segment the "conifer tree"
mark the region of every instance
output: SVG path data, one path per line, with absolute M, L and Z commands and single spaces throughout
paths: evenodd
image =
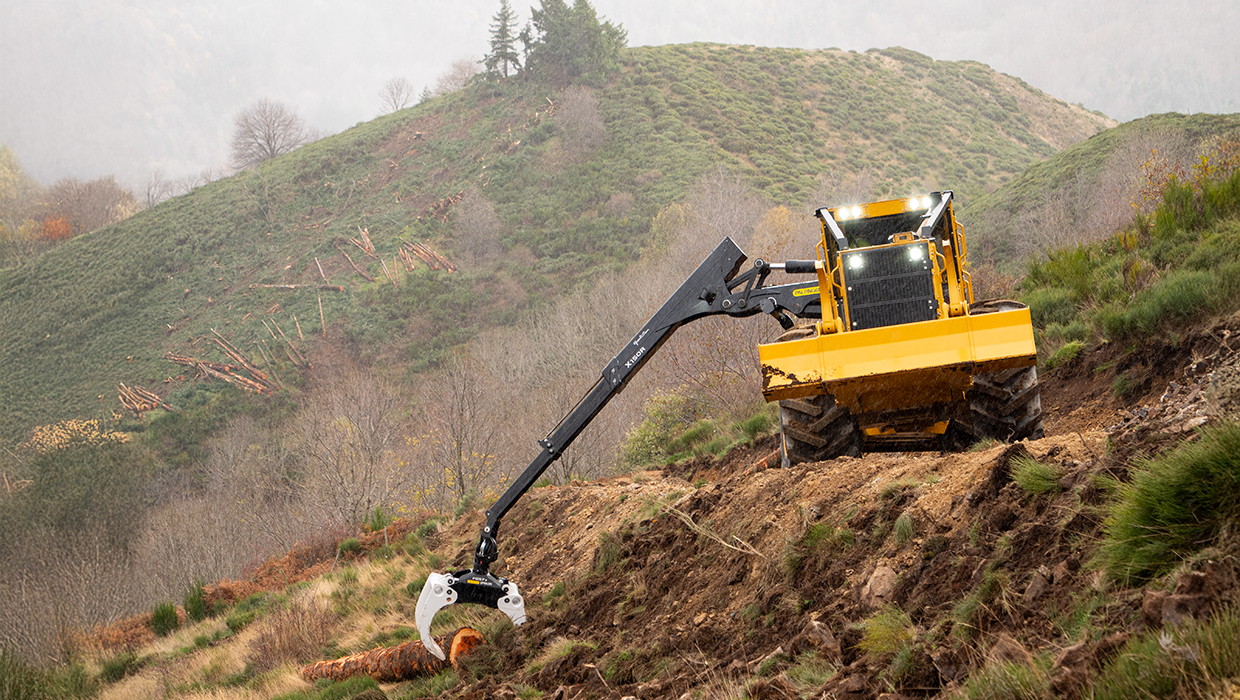
M 520 58 L 517 53 L 515 47 L 517 36 L 514 32 L 516 25 L 516 17 L 508 0 L 501 0 L 501 7 L 499 11 L 493 18 L 493 23 L 491 27 L 490 53 L 486 55 L 484 62 L 488 75 L 494 78 L 503 77 L 508 77 L 510 68 L 514 70 L 520 70 Z
M 621 63 L 620 54 L 626 44 L 627 34 L 620 26 L 607 21 L 600 21 L 594 9 L 587 0 L 576 0 L 570 8 L 564 0 L 541 0 L 541 8 L 531 8 L 532 30 L 528 28 L 521 38 L 529 46 L 525 69 L 540 78 L 555 83 L 582 83 L 600 88 L 609 76 L 619 70 Z

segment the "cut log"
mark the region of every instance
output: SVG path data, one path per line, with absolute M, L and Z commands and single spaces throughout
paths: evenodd
M 393 647 L 379 648 L 330 661 L 321 661 L 301 668 L 302 677 L 311 682 L 323 678 L 339 681 L 355 676 L 366 675 L 380 682 L 393 682 L 435 675 L 449 667 L 457 667 L 459 660 L 470 654 L 475 647 L 486 643 L 481 633 L 472 628 L 464 627 L 451 634 L 435 638 L 441 648 L 448 649 L 448 661 L 441 660 L 426 650 L 421 641 L 412 641 Z
M 304 284 L 254 284 L 250 288 L 262 288 L 291 290 L 302 289 L 316 289 L 322 291 L 344 292 L 343 286 L 326 284 L 312 284 L 308 285 Z
M 338 249 L 344 256 L 356 272 L 369 282 L 376 282 L 375 278 L 369 275 L 360 268 L 347 253 L 347 252 L 342 249 Z

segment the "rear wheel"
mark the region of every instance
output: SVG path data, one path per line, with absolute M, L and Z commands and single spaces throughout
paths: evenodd
M 862 449 L 862 434 L 856 420 L 847 409 L 836 404 L 831 394 L 780 401 L 781 427 L 781 463 L 786 467 L 799 463 L 829 460 L 839 456 L 860 456 Z

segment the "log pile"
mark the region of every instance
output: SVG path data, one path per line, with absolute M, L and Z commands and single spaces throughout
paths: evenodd
M 130 411 L 136 417 L 141 418 L 142 414 L 160 407 L 170 411 L 180 412 L 163 401 L 157 394 L 138 387 L 130 387 L 121 382 L 118 386 L 119 398 L 124 408 Z
M 457 667 L 459 660 L 470 654 L 475 647 L 486 643 L 481 633 L 472 628 L 464 627 L 451 634 L 435 638 L 441 648 L 448 650 L 448 660 L 441 660 L 426 650 L 421 641 L 410 641 L 394 647 L 379 648 L 330 661 L 322 661 L 305 666 L 301 669 L 302 677 L 311 682 L 323 678 L 339 681 L 355 676 L 366 675 L 380 682 L 394 682 L 436 675 L 448 667 Z
M 427 265 L 433 270 L 445 270 L 449 272 L 454 272 L 458 269 L 448 260 L 421 242 L 411 243 L 402 239 L 402 245 L 399 250 L 399 255 L 407 271 L 412 272 L 416 264 L 415 257 Z
M 464 197 L 466 191 L 462 190 L 455 194 L 432 203 L 425 208 L 422 214 L 417 218 L 421 220 L 428 217 L 438 218 L 442 221 L 446 221 L 452 206 L 461 201 Z
M 216 378 L 262 394 L 271 394 L 280 386 L 260 370 L 234 346 L 211 328 L 216 345 L 236 364 L 230 364 L 198 359 L 170 352 L 166 353 L 164 357 L 168 361 L 181 365 L 194 368 L 198 377 L 207 377 Z
M 359 227 L 358 228 L 360 238 L 350 238 L 349 241 L 369 256 L 375 257 L 375 247 L 368 235 L 368 228 Z

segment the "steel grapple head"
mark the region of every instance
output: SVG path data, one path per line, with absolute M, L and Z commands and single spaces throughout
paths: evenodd
M 480 574 L 468 569 L 451 574 L 430 573 L 420 595 L 415 610 L 415 622 L 425 648 L 440 659 L 445 659 L 445 653 L 429 633 L 434 616 L 443 608 L 456 603 L 473 603 L 482 604 L 505 613 L 516 626 L 526 622 L 524 600 L 515 582 L 486 573 Z

